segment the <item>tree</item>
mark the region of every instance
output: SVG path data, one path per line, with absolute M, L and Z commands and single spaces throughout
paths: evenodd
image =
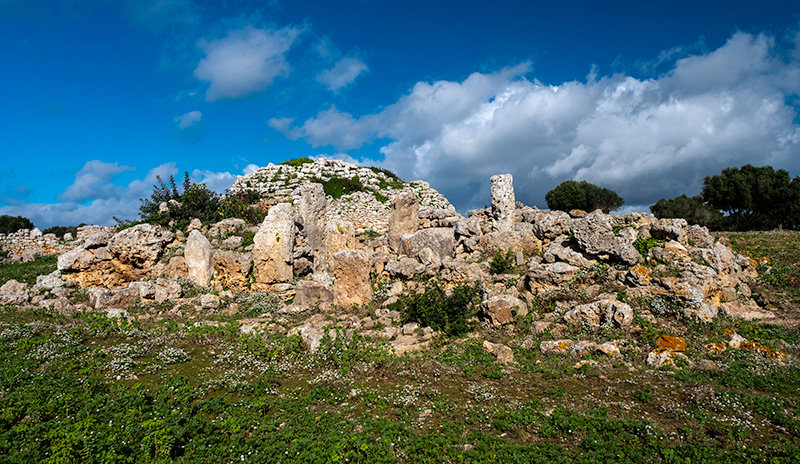
M 682 218 L 686 219 L 688 223 L 714 228 L 720 227 L 723 215 L 720 211 L 703 202 L 701 196 L 687 197 L 685 194 L 672 199 L 661 199 L 655 204 L 650 207 L 651 212 L 658 218 Z
M 600 208 L 605 214 L 622 206 L 624 201 L 617 193 L 609 189 L 599 187 L 586 181 L 579 181 L 567 180 L 548 192 L 545 197 L 548 207 L 553 210 L 569 211 L 574 209 L 578 209 L 589 212 Z
M 170 226 L 183 230 L 193 218 L 199 218 L 205 225 L 221 219 L 220 202 L 219 195 L 206 188 L 205 184 L 199 183 L 192 183 L 186 171 L 183 183 L 183 192 L 179 192 L 174 176 L 170 176 L 168 186 L 158 175 L 156 178 L 158 182 L 155 186 L 150 198 L 141 200 L 140 211 L 140 217 L 145 222 L 158 224 L 164 226 Z
M 34 226 L 30 219 L 20 216 L 0 215 L 0 233 L 9 234 L 22 229 L 33 229 Z
M 726 221 L 730 228 L 739 230 L 762 229 L 771 229 L 779 227 L 794 228 L 800 221 L 800 181 L 797 177 L 791 179 L 788 172 L 782 169 L 776 170 L 771 166 L 755 167 L 749 164 L 740 168 L 730 167 L 726 168 L 718 175 L 705 177 L 701 196 L 704 201 L 714 207 L 728 213 Z

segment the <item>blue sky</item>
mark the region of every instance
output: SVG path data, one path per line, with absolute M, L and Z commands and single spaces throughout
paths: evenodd
M 442 192 L 462 211 L 488 204 L 488 178 L 496 173 L 513 173 L 517 200 L 545 208 L 544 193 L 565 179 L 585 180 L 616 190 L 626 201 L 626 210 L 644 210 L 660 198 L 698 194 L 703 178 L 729 166 L 769 164 L 800 175 L 800 5 L 796 2 L 644 2 L 399 1 L 383 0 L 295 1 L 91 0 L 0 0 L 0 214 L 23 215 L 40 227 L 86 223 L 114 224 L 113 216 L 133 220 L 138 214 L 139 198 L 150 196 L 156 175 L 181 177 L 183 172 L 221 192 L 240 175 L 256 167 L 300 156 L 327 156 L 390 168 L 406 180 L 423 179 Z

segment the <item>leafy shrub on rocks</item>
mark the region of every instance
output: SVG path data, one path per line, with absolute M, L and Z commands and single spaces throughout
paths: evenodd
M 404 322 L 416 322 L 424 326 L 429 326 L 436 330 L 440 330 L 451 336 L 459 336 L 469 331 L 471 327 L 470 319 L 477 314 L 479 302 L 479 285 L 469 285 L 463 284 L 455 287 L 449 295 L 436 281 L 428 281 L 423 292 L 403 295 L 392 305 L 392 309 L 400 311 L 403 315 Z

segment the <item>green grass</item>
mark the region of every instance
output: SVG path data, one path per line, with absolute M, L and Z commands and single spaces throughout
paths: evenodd
M 140 304 L 130 310 L 135 319 L 123 322 L 92 312 L 59 314 L 45 308 L 0 307 L 0 462 L 53 462 L 370 462 L 429 463 L 450 462 L 639 462 L 646 463 L 749 462 L 800 462 L 800 332 L 794 327 L 720 317 L 710 324 L 688 323 L 670 315 L 651 323 L 635 319 L 635 332 L 609 328 L 591 332 L 570 327 L 533 334 L 531 323 L 563 310 L 556 305 L 581 296 L 572 287 L 537 297 L 529 322 L 501 328 L 482 327 L 475 319 L 470 294 L 431 286 L 418 293 L 408 290 L 399 308 L 408 321 L 414 315 L 444 320 L 443 327 L 420 356 L 393 356 L 390 342 L 336 325 L 355 316 L 375 315 L 377 307 L 323 314 L 330 323 L 318 351 L 311 354 L 299 335 L 286 333 L 310 314 L 278 315 L 279 302 L 268 294 L 238 294 L 229 300 L 238 304 L 241 313 L 168 314 L 176 302 Z M 594 341 L 628 340 L 621 357 L 544 355 L 538 349 L 540 341 L 565 338 Z M 660 334 L 685 337 L 686 354 L 695 364 L 658 370 L 647 366 L 644 359 Z M 757 352 L 729 349 L 717 354 L 704 349 L 705 343 L 727 343 L 732 332 L 789 354 L 786 360 L 773 360 Z M 34 282 L 36 274 L 55 270 L 54 257 L 0 267 L 0 283 L 12 278 Z M 763 247 L 774 263 L 796 264 L 788 243 L 761 244 L 755 237 L 748 247 Z M 503 367 L 482 347 L 485 340 L 512 346 L 516 363 Z M 243 319 L 263 314 L 270 318 L 264 328 L 242 334 Z M 464 318 L 471 332 L 446 334 L 451 315 Z M 666 307 L 664 302 L 631 300 L 637 311 Z M 772 296 L 792 291 L 786 285 L 762 285 L 759 290 Z M 597 366 L 574 367 L 582 359 L 598 361 Z M 717 368 L 699 368 L 701 361 Z
M 1 285 L 12 279 L 32 285 L 36 283 L 36 277 L 40 275 L 46 275 L 56 270 L 57 266 L 57 255 L 40 256 L 28 263 L 10 263 L 0 264 L 0 285 Z

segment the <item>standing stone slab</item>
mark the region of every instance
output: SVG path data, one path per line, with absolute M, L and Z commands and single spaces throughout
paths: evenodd
M 368 303 L 372 300 L 373 292 L 370 280 L 370 273 L 372 266 L 372 252 L 361 250 L 343 250 L 333 254 L 333 271 L 334 275 L 333 292 L 333 301 L 335 306 L 347 307 L 353 305 L 360 305 Z
M 204 287 L 209 285 L 211 279 L 213 268 L 213 250 L 211 245 L 207 238 L 198 230 L 194 229 L 190 233 L 186 243 L 184 254 L 184 258 L 187 266 L 189 279 L 198 285 Z
M 313 259 L 313 272 L 324 272 L 327 267 L 325 232 L 325 214 L 327 210 L 327 201 L 322 184 L 314 182 L 309 182 L 301 185 L 297 188 L 298 202 L 298 218 L 302 226 L 307 245 L 311 248 Z
M 271 208 L 254 238 L 253 260 L 254 264 L 253 272 L 257 283 L 271 284 L 291 281 L 293 277 L 292 257 L 295 238 L 295 226 L 292 203 L 279 203 Z
M 419 220 L 419 202 L 415 194 L 409 192 L 405 192 L 398 195 L 394 198 L 389 220 L 388 241 L 390 248 L 395 252 L 399 252 L 401 247 L 401 239 L 404 234 L 412 234 L 417 231 Z
M 490 177 L 490 186 L 492 210 L 493 222 L 493 231 L 498 232 L 509 231 L 513 229 L 513 223 L 515 207 L 515 200 L 513 186 L 513 179 L 511 174 L 501 174 Z

